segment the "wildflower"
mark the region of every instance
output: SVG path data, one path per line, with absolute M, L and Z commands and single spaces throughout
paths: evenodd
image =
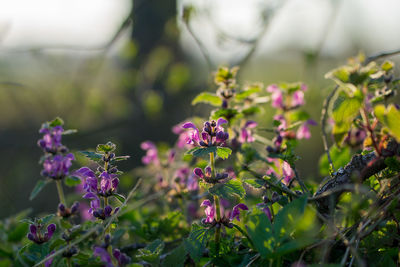
M 283 98 L 283 93 L 276 84 L 274 84 L 267 87 L 267 92 L 271 93 L 271 103 L 272 107 L 279 109 L 284 109 Z
M 204 123 L 203 130 L 201 134 L 201 140 L 199 131 L 195 125 L 191 122 L 183 123 L 182 128 L 186 129 L 190 129 L 187 139 L 187 143 L 196 146 L 201 146 L 205 147 L 226 145 L 225 144 L 229 137 L 229 133 L 225 132 L 221 125 L 227 123 L 226 119 L 220 118 L 216 121 L 212 120 L 213 121 L 208 121 Z
M 203 220 L 204 223 L 212 223 L 214 221 L 215 213 L 215 209 L 213 204 L 207 199 L 201 203 L 200 207 L 206 207 L 205 210 L 206 218 L 204 219 Z
M 272 216 L 270 208 L 264 203 L 258 203 L 256 206 L 262 209 L 262 210 L 269 219 L 270 221 L 272 218 Z
M 175 146 L 181 149 L 185 147 L 191 147 L 191 145 L 187 143 L 187 140 L 190 139 L 189 135 L 189 131 L 187 131 L 184 129 L 183 129 L 181 124 L 177 124 L 179 125 L 175 125 L 172 129 L 172 132 L 178 135 L 178 139 Z
M 296 136 L 297 139 L 309 139 L 311 137 L 311 133 L 309 127 L 311 125 L 313 125 L 314 126 L 318 124 L 313 120 L 308 120 L 300 126 L 297 131 Z
M 350 130 L 344 140 L 345 143 L 352 147 L 357 147 L 362 144 L 367 136 L 366 132 L 362 129 L 354 129 L 354 128 Z
M 41 138 L 38 142 L 38 146 L 43 149 L 44 152 L 56 154 L 58 152 L 60 152 L 60 150 L 65 151 L 66 149 L 61 143 L 62 136 L 63 130 L 62 126 L 56 126 L 54 127 L 47 127 L 43 128 L 43 126 L 40 130 L 39 133 L 44 134 L 42 140 Z
M 78 213 L 79 209 L 79 202 L 74 202 L 72 206 L 69 208 L 65 207 L 65 205 L 61 203 L 58 206 L 58 211 L 57 213 L 60 217 L 67 218 Z
M 42 176 L 57 180 L 62 179 L 69 174 L 69 169 L 72 165 L 72 160 L 76 159 L 72 156 L 74 155 L 70 153 L 65 156 L 61 155 L 59 155 L 51 156 L 46 158 L 43 163 L 43 169 L 41 173 Z
M 118 263 L 119 266 L 123 266 L 129 264 L 131 262 L 131 258 L 124 253 L 123 253 L 118 249 L 114 249 L 113 252 L 113 257 L 117 259 Z
M 158 156 L 158 152 L 157 148 L 153 142 L 149 141 L 144 141 L 146 142 L 141 143 L 141 149 L 145 150 L 146 151 L 146 155 L 143 157 L 142 158 L 142 163 L 146 165 L 152 164 L 157 165 L 161 164 L 160 163 Z
M 96 246 L 94 248 L 93 255 L 96 257 L 100 257 L 101 261 L 105 264 L 106 267 L 114 267 L 113 263 L 112 265 L 112 261 L 111 257 L 106 249 L 102 247 Z
M 50 258 L 52 259 L 47 260 L 44 264 L 45 267 L 50 267 L 54 259 L 55 258 Z M 52 252 L 45 257 L 47 257 L 53 254 L 54 254 L 55 250 L 52 250 L 54 251 L 50 251 Z
M 211 168 L 212 167 L 208 166 L 204 169 L 204 174 L 203 171 L 199 168 L 195 168 L 193 172 L 194 174 L 208 183 L 215 183 L 213 184 L 220 182 L 224 179 L 228 178 L 229 174 L 225 172 L 226 173 L 217 173 L 215 177 L 212 177 L 212 173 Z
M 41 244 L 46 242 L 50 240 L 54 233 L 56 229 L 56 225 L 54 224 L 50 224 L 47 226 L 47 230 L 43 235 L 42 231 L 43 225 L 41 224 L 31 224 L 29 227 L 29 231 L 30 231 L 27 236 L 28 239 L 36 243 L 37 244 Z
M 245 143 L 248 142 L 248 143 L 256 141 L 255 140 L 255 138 L 254 138 L 250 129 L 256 128 L 257 124 L 255 121 L 248 120 L 245 125 L 241 128 L 241 132 L 239 140 L 241 143 Z
M 285 185 L 288 185 L 295 175 L 294 171 L 293 170 L 290 166 L 290 164 L 285 161 L 274 158 L 268 158 L 269 161 L 275 165 L 275 169 L 273 168 L 269 168 L 266 173 L 267 175 L 271 175 L 272 174 L 279 178 L 280 176 L 282 181 Z
M 240 210 L 248 210 L 248 208 L 245 204 L 241 203 L 233 207 L 232 212 L 230 216 L 230 220 L 233 221 L 234 219 L 238 219 L 236 220 L 240 221 L 239 214 L 240 216 Z

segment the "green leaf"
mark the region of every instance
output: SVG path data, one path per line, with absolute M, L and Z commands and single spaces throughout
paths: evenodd
M 216 95 L 208 92 L 204 92 L 202 93 L 201 93 L 194 98 L 191 104 L 194 105 L 198 104 L 199 103 L 204 103 L 209 104 L 213 106 L 221 106 L 222 104 L 222 100 Z
M 264 187 L 265 183 L 266 182 L 261 179 L 253 178 L 255 179 L 248 179 L 244 180 L 244 182 L 251 186 L 255 188 L 260 188 Z
M 30 195 L 29 200 L 33 200 L 46 185 L 50 183 L 51 180 L 39 180 L 36 184 L 32 191 Z
M 116 145 L 111 142 L 107 142 L 107 144 L 101 144 L 97 145 L 96 150 L 97 153 L 107 153 L 115 151 L 116 147 Z
M 236 100 L 243 100 L 247 98 L 253 94 L 258 93 L 262 90 L 261 89 L 259 86 L 254 86 L 244 91 L 237 93 L 235 97 Z
M 194 223 L 193 222 L 191 231 L 187 239 L 185 239 L 184 244 L 185 247 L 191 258 L 196 262 L 197 262 L 202 258 L 203 252 L 205 248 L 210 236 L 211 236 L 210 229 L 203 227 L 196 223 Z
M 249 217 L 247 224 L 246 223 L 247 232 L 255 248 L 260 254 L 262 258 L 267 258 L 271 256 L 273 252 L 275 245 L 276 241 L 274 237 L 273 230 L 271 223 L 269 219 L 264 212 L 257 209 L 254 209 L 252 213 Z
M 211 119 L 217 120 L 218 118 L 222 117 L 228 120 L 229 121 L 233 118 L 239 113 L 236 109 L 232 109 L 228 108 L 229 109 L 220 109 L 213 111 L 211 115 Z
M 146 248 L 140 249 L 139 249 L 137 254 L 136 257 L 137 259 L 146 261 L 155 265 L 158 265 L 160 258 L 160 256 L 163 250 L 165 245 L 164 242 L 159 239 L 156 239 L 156 240 L 149 244 Z
M 188 154 L 192 154 L 194 156 L 199 157 L 206 156 L 211 153 L 216 153 L 217 151 L 217 147 L 213 146 L 211 147 L 204 147 L 206 148 L 200 147 L 196 147 L 186 152 Z
M 225 160 L 226 159 L 231 155 L 232 151 L 230 148 L 226 147 L 217 147 L 217 148 L 216 152 L 219 157 Z
M 238 179 L 232 179 L 225 183 L 218 183 L 209 188 L 209 193 L 213 194 L 211 195 L 216 195 L 223 198 L 228 199 L 233 199 L 237 197 L 239 198 L 243 198 L 244 197 L 246 193 L 241 181 Z
M 49 123 L 50 128 L 51 127 L 61 126 L 65 123 L 64 122 L 60 117 L 56 117 L 54 120 Z
M 80 178 L 73 176 L 67 176 L 64 181 L 65 185 L 70 186 L 68 187 L 73 187 L 78 185 L 82 182 Z
M 91 160 L 95 162 L 100 163 L 102 162 L 103 155 L 93 152 L 89 151 L 79 151 L 80 153 L 84 155 Z
M 379 122 L 381 122 L 388 130 L 391 135 L 395 138 L 396 138 L 397 142 L 400 142 L 400 111 L 396 109 L 395 105 L 390 104 L 385 110 L 385 105 L 379 105 L 375 106 L 374 111 L 375 116 L 378 118 Z
M 111 196 L 115 197 L 122 205 L 124 203 L 126 198 L 122 195 L 120 194 L 115 193 Z
M 78 132 L 77 129 L 69 129 L 64 131 L 63 130 L 62 135 L 68 135 L 73 134 Z
M 394 66 L 394 63 L 391 61 L 385 61 L 381 66 L 382 70 L 387 71 L 385 72 L 392 70 Z
M 333 133 L 336 143 L 340 145 L 350 129 L 352 124 L 354 120 L 358 115 L 362 104 L 363 99 L 357 94 L 353 97 L 348 96 L 343 92 L 339 94 L 339 95 L 335 102 L 332 113 L 333 118 L 335 122 L 333 129 Z
M 274 223 L 274 232 L 276 240 L 280 240 L 284 239 L 290 235 L 291 235 L 294 230 L 296 230 L 297 224 L 299 223 L 298 221 L 304 213 L 307 202 L 307 195 L 297 199 L 293 201 L 288 204 L 275 216 Z
M 350 160 L 352 155 L 349 147 L 338 148 L 338 147 L 334 145 L 329 150 L 333 163 L 334 166 L 338 169 L 345 166 Z M 330 167 L 327 155 L 325 152 L 320 159 L 319 164 L 319 170 L 321 175 L 326 176 L 330 174 Z
M 111 161 L 112 164 L 114 162 L 126 160 L 130 158 L 130 156 L 116 156 L 118 157 L 114 157 Z
M 186 260 L 187 254 L 184 244 L 183 243 L 177 247 L 170 253 L 166 256 L 164 261 L 162 262 L 161 266 L 166 267 L 176 266 L 177 267 L 183 267 Z
M 310 115 L 305 111 L 301 110 L 297 110 L 290 113 L 289 116 L 290 121 L 294 122 L 301 121 L 305 121 L 309 119 L 310 117 Z

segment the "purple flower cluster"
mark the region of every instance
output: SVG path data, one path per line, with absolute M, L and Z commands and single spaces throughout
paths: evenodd
M 95 217 L 103 220 L 112 215 L 113 211 L 111 206 L 107 205 L 102 209 L 100 206 L 100 197 L 104 197 L 106 198 L 112 195 L 116 192 L 119 182 L 117 174 L 113 173 L 108 173 L 112 170 L 116 170 L 116 168 L 109 170 L 110 171 L 103 170 L 98 177 L 96 175 L 92 170 L 87 167 L 83 167 L 78 170 L 73 174 L 78 177 L 84 181 L 84 187 L 83 187 L 86 192 L 83 198 L 91 200 L 89 212 Z M 118 211 L 118 208 L 114 209 L 114 213 Z
M 155 166 L 160 167 L 161 165 L 161 161 L 159 157 L 158 150 L 156 146 L 153 142 L 149 141 L 146 141 L 141 143 L 141 149 L 142 149 L 146 151 L 146 155 L 142 157 L 142 163 L 145 165 L 149 165 L 151 164 Z M 174 162 L 175 156 L 175 150 L 172 149 L 167 152 L 167 160 L 166 165 L 170 165 Z
M 79 208 L 80 206 L 79 202 L 74 202 L 72 206 L 69 208 L 65 207 L 65 205 L 61 203 L 58 206 L 58 213 L 57 211 L 58 216 L 65 218 L 67 218 L 78 213 L 79 212 Z
M 229 138 L 229 133 L 225 132 L 221 124 L 227 123 L 226 119 L 220 118 L 216 121 L 215 120 L 205 122 L 201 134 L 201 139 L 200 137 L 200 133 L 198 129 L 193 122 L 187 122 L 182 125 L 182 128 L 186 129 L 190 129 L 187 136 L 186 142 L 191 145 L 198 146 L 206 147 L 215 146 L 225 146 L 226 142 Z
M 200 207 L 205 207 L 205 210 L 206 218 L 201 221 L 205 224 L 210 224 L 214 225 L 218 223 L 222 223 L 223 224 L 228 227 L 232 227 L 231 222 L 235 219 L 239 221 L 240 221 L 239 214 L 240 216 L 240 210 L 248 210 L 248 208 L 245 204 L 241 203 L 233 207 L 232 211 L 230 212 L 229 213 L 227 217 L 225 216 L 222 217 L 219 222 L 216 221 L 216 210 L 214 206 L 211 202 L 210 200 L 206 199 L 201 203 Z
M 305 104 L 304 97 L 304 93 L 307 89 L 307 86 L 305 84 L 301 84 L 300 89 L 288 94 L 280 88 L 275 84 L 271 85 L 267 87 L 267 92 L 271 93 L 271 101 L 272 107 L 279 109 L 285 110 L 291 110 L 299 107 Z
M 72 161 L 75 159 L 72 153 L 65 154 L 69 151 L 61 142 L 64 130 L 60 125 L 52 127 L 47 124 L 43 125 L 39 132 L 43 134 L 43 138 L 38 141 L 38 145 L 45 152 L 45 156 L 43 162 L 43 170 L 41 171 L 41 175 L 52 179 L 59 180 L 69 175 L 69 169 L 72 165 Z
M 106 267 L 114 267 L 111 256 L 105 248 L 99 246 L 95 246 L 97 247 L 94 247 L 94 251 L 93 255 L 96 257 L 100 257 L 101 261 L 104 263 Z M 118 249 L 114 249 L 112 255 L 113 253 L 113 257 L 117 260 L 118 264 L 118 266 L 124 266 L 130 263 L 131 262 L 131 258 L 124 253 L 123 253 Z
M 36 243 L 37 244 L 41 244 L 46 242 L 50 240 L 54 233 L 56 229 L 56 225 L 54 224 L 49 224 L 47 227 L 47 231 L 43 233 L 42 228 L 43 230 L 43 225 L 39 224 L 31 224 L 29 227 L 29 232 L 27 236 L 28 239 Z
M 214 183 L 222 182 L 224 179 L 228 178 L 229 174 L 227 173 L 217 173 L 215 177 L 212 177 L 212 171 L 210 166 L 208 166 L 204 169 L 204 173 L 203 170 L 199 168 L 195 168 L 193 171 L 194 174 L 198 177 L 202 179 L 206 182 L 216 184 Z

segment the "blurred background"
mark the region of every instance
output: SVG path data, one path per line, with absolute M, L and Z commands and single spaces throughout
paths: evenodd
M 40 136 L 38 132 L 41 123 L 59 116 L 66 122 L 65 128 L 79 129 L 79 133 L 64 137 L 64 144 L 76 150 L 87 150 L 110 140 L 119 145 L 118 154 L 130 155 L 131 159 L 121 165 L 120 169 L 128 171 L 141 164 L 140 142 L 147 140 L 173 144 L 176 138 L 171 131 L 172 126 L 191 116 L 207 114 L 210 109 L 201 105 L 194 107 L 190 105 L 192 98 L 202 90 L 214 91 L 211 72 L 221 65 L 240 65 L 239 80 L 242 85 L 247 81 L 259 81 L 265 83 L 304 81 L 311 88 L 306 95 L 306 108 L 318 122 L 322 103 L 333 87 L 333 83 L 324 79 L 324 74 L 331 69 L 345 63 L 347 58 L 362 51 L 367 55 L 399 49 L 400 2 L 396 0 L 199 0 L 35 0 L 0 0 L 0 219 L 32 205 L 35 213 L 46 210 L 54 210 L 57 205 L 56 189 L 49 185 L 32 203 L 28 200 L 30 192 L 40 176 L 41 167 L 37 162 L 42 153 L 36 143 Z M 321 181 L 317 163 L 323 150 L 319 126 L 313 128 L 313 137 L 301 143 L 298 152 L 302 158 L 298 165 L 300 174 L 307 179 Z M 261 118 L 267 122 L 272 119 L 267 109 Z M 400 57 L 393 57 L 394 62 Z

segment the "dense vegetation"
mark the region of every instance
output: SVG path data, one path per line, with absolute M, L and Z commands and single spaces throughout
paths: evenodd
M 400 107 L 391 101 L 399 85 L 391 61 L 377 62 L 361 55 L 325 75 L 337 85 L 325 101 L 319 124 L 303 110 L 307 85 L 300 82 L 265 85 L 258 83 L 239 85 L 236 79 L 238 68 L 221 67 L 214 73 L 215 93 L 203 92 L 192 101 L 192 105 L 207 104 L 215 107 L 208 118 L 191 118 L 173 128 L 178 137 L 174 146 L 157 145 L 151 141 L 144 141 L 140 147 L 147 152 L 142 159 L 143 167 L 128 171 L 135 181 L 135 187 L 125 196 L 118 191 L 122 171 L 118 169 L 118 161 L 129 160 L 129 156 L 119 156 L 117 146 L 112 143 L 100 144 L 92 151 L 71 152 L 61 138 L 76 131 L 64 129 L 64 123 L 59 117 L 42 125 L 38 145 L 44 154 L 40 161 L 43 166 L 42 177 L 31 193 L 32 202 L 44 186 L 54 186 L 59 196 L 59 203 L 54 203 L 54 213 L 34 218 L 27 210 L 0 222 L 0 266 L 195 266 L 296 266 L 328 264 L 342 266 L 395 266 L 399 263 L 400 213 L 399 147 L 400 135 Z M 321 170 L 328 175 L 319 185 L 300 178 L 295 162 L 301 160 L 294 151 L 298 143 L 311 137 L 310 127 L 321 127 L 326 152 L 321 157 Z M 267 117 L 273 117 L 273 124 L 266 128 L 260 119 Z M 276 113 L 258 116 L 270 104 Z M 65 186 L 74 188 L 75 194 L 64 195 Z

